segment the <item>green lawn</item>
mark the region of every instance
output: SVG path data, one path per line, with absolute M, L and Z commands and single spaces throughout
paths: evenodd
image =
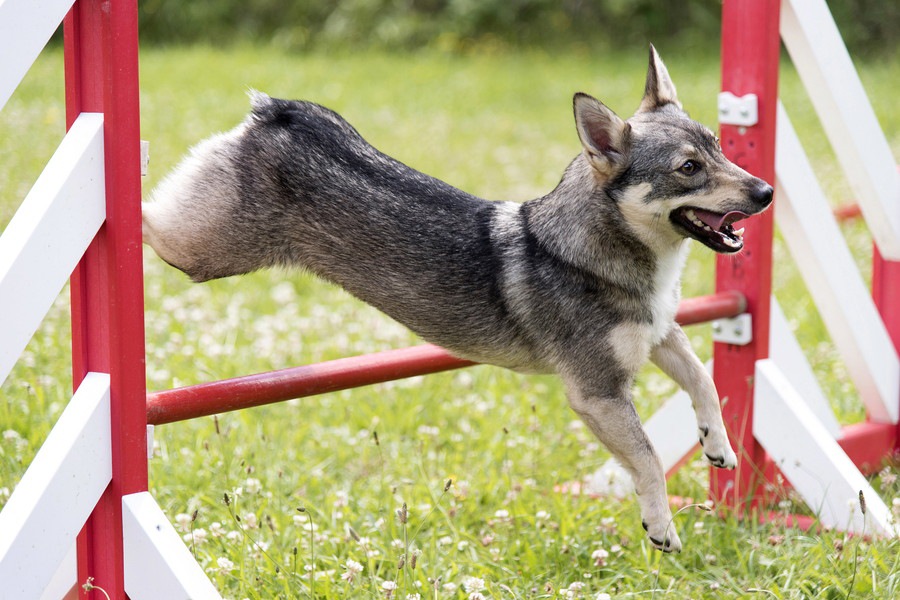
M 558 380 L 482 366 L 156 428 L 157 455 L 151 462 L 151 489 L 226 598 L 405 598 L 418 592 L 422 598 L 511 598 L 624 596 L 688 598 L 892 598 L 900 594 L 899 543 L 847 537 L 837 532 L 806 533 L 726 519 L 692 508 L 675 520 L 687 549 L 678 557 L 655 553 L 644 540 L 635 500 L 593 499 L 554 493 L 554 486 L 589 474 L 608 457 L 568 408 Z M 625 116 L 638 105 L 644 82 L 646 48 L 624 54 L 596 56 L 575 51 L 510 53 L 466 57 L 427 52 L 411 55 L 294 55 L 263 49 L 148 49 L 141 54 L 143 138 L 151 141 L 151 169 L 144 186 L 148 192 L 192 144 L 239 121 L 247 109 L 246 90 L 254 87 L 275 96 L 311 99 L 338 110 L 378 148 L 421 170 L 486 198 L 524 200 L 549 191 L 579 148 L 571 116 L 571 93 L 588 91 Z M 408 331 L 337 289 L 298 273 L 268 272 L 194 286 L 147 251 L 145 258 L 148 386 L 159 389 L 403 346 L 417 341 Z M 5 501 L 71 394 L 67 297 L 63 294 L 0 393 L 0 506 Z M 0 116 L 0 225 L 4 227 L 63 134 L 61 56 L 51 51 L 44 55 Z M 848 422 L 863 418 L 863 409 L 782 243 L 776 243 L 775 290 L 839 414 Z M 714 126 L 718 75 L 717 56 L 660 48 L 686 107 L 696 119 Z M 783 68 L 784 100 L 832 199 L 838 204 L 851 196 L 794 73 Z M 900 156 L 900 119 L 894 106 L 900 58 L 862 65 L 862 77 L 896 156 Z M 641 415 L 646 417 L 676 388 L 661 373 L 647 367 L 634 394 Z M 712 256 L 695 247 L 685 274 L 685 297 L 712 291 Z M 671 494 L 705 499 L 707 468 L 697 460 L 670 480 Z M 848 240 L 866 273 L 871 244 L 863 224 L 844 225 Z M 888 503 L 900 494 L 894 464 L 876 482 Z M 710 356 L 709 326 L 696 326 L 689 333 L 701 358 Z M 402 524 L 395 511 L 407 505 L 409 522 Z M 796 500 L 788 495 L 784 510 L 794 510 Z

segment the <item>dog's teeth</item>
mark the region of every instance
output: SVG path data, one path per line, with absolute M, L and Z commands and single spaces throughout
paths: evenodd
M 743 227 L 739 229 L 734 231 L 734 235 L 738 238 L 742 238 L 743 234 L 744 234 L 745 228 L 744 229 Z
M 688 210 L 685 214 L 689 221 L 696 222 L 697 220 L 696 216 L 693 210 Z

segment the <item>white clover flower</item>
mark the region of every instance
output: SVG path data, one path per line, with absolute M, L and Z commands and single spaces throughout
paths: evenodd
M 8 429 L 4 431 L 2 435 L 3 439 L 7 441 L 11 441 L 21 439 L 22 436 L 15 430 L 12 429 Z
M 469 544 L 469 542 L 465 540 L 461 541 L 457 544 L 457 550 L 460 551 L 464 551 L 468 548 Z
M 445 592 L 452 595 L 457 589 L 457 585 L 456 584 L 451 582 L 447 582 L 447 583 L 442 584 L 441 588 Z
M 213 522 L 210 526 L 209 531 L 212 536 L 216 538 L 224 536 L 226 533 L 225 529 L 220 522 Z
M 360 563 L 353 560 L 348 560 L 345 566 L 345 572 L 341 575 L 341 579 L 351 583 L 362 573 L 364 566 Z
M 259 525 L 258 520 L 255 513 L 246 513 L 243 518 L 244 527 L 250 529 L 257 529 Z
M 611 600 L 611 598 L 610 594 L 603 592 L 601 592 L 596 595 L 594 600 Z
M 550 518 L 550 513 L 546 511 L 542 510 L 541 510 L 537 512 L 535 516 L 536 520 L 540 521 L 547 520 Z
M 185 513 L 179 513 L 175 515 L 174 519 L 177 526 L 182 532 L 186 532 L 190 531 L 190 527 L 192 520 L 192 516 Z
M 199 528 L 191 532 L 183 534 L 183 539 L 186 543 L 190 544 L 201 545 L 206 541 L 207 537 L 207 533 L 205 529 Z
M 234 569 L 234 563 L 227 558 L 223 557 L 219 557 L 216 561 L 218 567 L 217 571 L 221 573 L 226 574 Z
M 421 595 L 418 593 L 412 593 L 414 594 L 409 594 L 406 596 L 406 600 L 421 600 Z
M 485 600 L 485 599 L 484 595 L 479 592 L 474 592 L 470 594 L 469 593 L 468 600 Z
M 245 491 L 249 494 L 256 494 L 260 492 L 262 488 L 260 480 L 255 478 L 247 478 L 244 484 Z
M 485 589 L 485 583 L 483 579 L 469 576 L 463 579 L 462 584 L 464 591 L 468 593 L 479 592 Z
M 607 560 L 609 556 L 609 552 L 603 548 L 599 548 L 592 553 L 591 557 L 595 565 L 599 567 L 606 565 Z
M 495 511 L 494 517 L 500 519 L 505 519 L 509 518 L 510 514 L 508 510 L 502 509 Z

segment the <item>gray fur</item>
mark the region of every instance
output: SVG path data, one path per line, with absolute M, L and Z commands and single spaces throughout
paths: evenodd
M 625 122 L 594 98 L 579 93 L 574 100 L 577 131 L 584 150 L 568 166 L 558 186 L 546 196 L 521 204 L 484 201 L 412 169 L 375 150 L 339 115 L 313 103 L 277 100 L 255 92 L 250 117 L 236 129 L 200 144 L 144 205 L 144 238 L 162 258 L 198 282 L 275 266 L 302 267 L 344 288 L 457 356 L 524 371 L 558 373 L 565 382 L 571 406 L 633 476 L 650 538 L 663 550 L 678 551 L 682 545 L 670 523 L 664 476 L 659 460 L 636 415 L 629 393 L 637 371 L 649 356 L 692 395 L 705 452 L 716 465 L 733 468 L 737 461 L 725 434 L 714 385 L 674 321 L 687 237 L 695 237 L 716 250 L 733 252 L 741 245 L 727 218 L 720 233 L 709 231 L 690 212 L 691 207 L 707 220 L 734 211 L 755 215 L 771 202 L 772 188 L 724 159 L 713 134 L 683 113 L 665 66 L 652 48 L 646 90 L 639 111 Z

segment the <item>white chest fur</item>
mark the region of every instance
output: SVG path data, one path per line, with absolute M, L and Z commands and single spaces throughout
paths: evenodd
M 650 302 L 650 307 L 652 319 L 651 347 L 656 345 L 667 333 L 673 323 L 680 299 L 680 285 L 681 275 L 689 249 L 689 243 L 687 240 L 678 245 L 676 250 L 658 257 L 656 272 L 654 276 L 654 290 Z

